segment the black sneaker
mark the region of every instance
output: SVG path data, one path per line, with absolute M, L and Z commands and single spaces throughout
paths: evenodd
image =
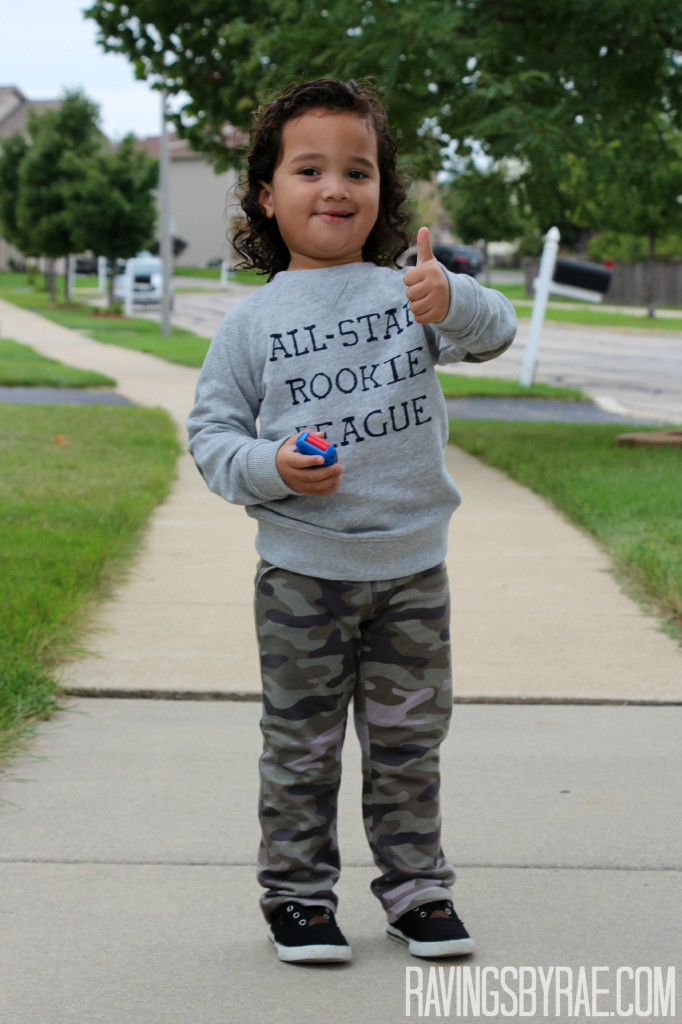
M 280 960 L 287 962 L 346 962 L 351 960 L 351 948 L 337 925 L 332 910 L 322 906 L 307 906 L 297 902 L 290 901 L 277 908 L 273 914 L 268 935 L 276 950 Z
M 393 924 L 388 924 L 387 933 L 390 937 L 407 944 L 410 953 L 418 957 L 444 957 L 465 955 L 473 952 L 476 946 L 459 919 L 451 902 L 446 900 L 426 903 L 404 914 Z

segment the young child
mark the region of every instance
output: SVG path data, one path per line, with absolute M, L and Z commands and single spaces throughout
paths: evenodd
M 404 198 L 384 111 L 369 88 L 325 78 L 293 88 L 260 112 L 248 156 L 242 203 L 246 221 L 235 243 L 246 265 L 269 273 L 269 282 L 229 311 L 213 340 L 201 373 L 188 426 L 191 452 L 210 489 L 241 505 L 258 521 L 255 611 L 263 684 L 259 878 L 270 938 L 283 961 L 348 961 L 351 949 L 335 921 L 335 886 L 340 869 L 336 822 L 342 747 L 351 698 L 363 759 L 362 817 L 378 874 L 371 887 L 387 914 L 389 936 L 406 944 L 416 957 L 468 954 L 475 946 L 450 903 L 454 871 L 440 848 L 439 747 L 447 732 L 453 700 L 449 648 L 449 595 L 445 564 L 448 521 L 461 499 L 443 464 L 448 428 L 445 404 L 434 369 L 436 362 L 485 361 L 505 351 L 515 335 L 515 315 L 507 299 L 467 276 L 448 274 L 433 257 L 427 228 L 418 233 L 418 264 L 405 272 L 391 268 L 408 244 Z M 337 463 L 325 466 L 323 454 L 300 454 L 294 442 L 307 429 L 337 447 Z

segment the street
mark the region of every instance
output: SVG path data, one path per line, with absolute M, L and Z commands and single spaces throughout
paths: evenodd
M 535 380 L 539 382 L 582 389 L 599 405 L 608 411 L 678 424 L 682 423 L 682 334 L 675 331 L 584 326 L 545 321 L 540 341 Z M 228 309 L 253 289 L 230 280 L 226 290 L 215 289 L 215 283 L 194 292 L 176 291 L 172 323 L 206 337 L 212 336 Z M 476 376 L 487 374 L 508 379 L 518 380 L 530 321 L 520 319 L 517 340 L 506 353 L 487 366 L 461 363 L 453 367 L 453 372 Z M 175 278 L 176 289 L 197 285 L 196 279 Z M 134 313 L 157 319 L 159 310 L 139 311 Z

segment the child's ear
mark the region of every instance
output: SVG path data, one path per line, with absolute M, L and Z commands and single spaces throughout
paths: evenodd
M 267 218 L 274 218 L 274 208 L 272 202 L 272 194 L 270 186 L 264 182 L 260 182 L 261 190 L 258 199 L 260 206 Z

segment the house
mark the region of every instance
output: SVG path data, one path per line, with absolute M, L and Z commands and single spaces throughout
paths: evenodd
M 47 100 L 31 101 L 17 88 L 13 86 L 0 86 L 0 143 L 6 138 L 17 132 L 26 132 L 30 112 L 42 113 L 50 109 L 58 109 L 61 100 Z M 0 237 L 0 269 L 7 269 L 10 265 L 10 260 L 23 261 L 23 255 L 12 246 L 4 238 Z
M 49 109 L 56 109 L 60 106 L 61 100 L 51 100 L 29 101 L 19 89 L 13 86 L 0 87 L 0 139 L 5 138 L 18 131 L 25 132 L 30 112 L 41 113 Z
M 169 133 L 169 200 L 171 220 L 171 234 L 188 244 L 176 262 L 184 266 L 204 265 L 212 260 L 230 259 L 232 249 L 226 239 L 226 233 L 232 220 L 239 212 L 235 192 L 237 177 L 235 170 L 217 174 L 204 155 L 194 152 L 173 133 Z M 30 101 L 16 86 L 0 87 L 0 141 L 18 131 L 26 132 L 30 111 L 39 113 L 59 107 L 61 100 Z M 0 269 L 8 269 L 11 259 L 23 263 L 23 256 L 4 239 L 0 239 Z M 226 146 L 231 147 L 245 145 L 246 136 L 227 125 L 224 132 Z M 138 140 L 138 145 L 155 157 L 159 156 L 160 140 L 157 136 Z
M 190 150 L 186 142 L 173 133 L 169 133 L 169 203 L 171 222 L 171 235 L 187 243 L 187 247 L 177 257 L 176 266 L 205 266 L 208 262 L 231 258 L 232 250 L 226 236 L 232 221 L 240 213 L 236 196 L 237 174 L 233 169 L 218 174 L 203 154 Z M 138 140 L 138 146 L 158 159 L 161 141 L 157 136 Z M 239 147 L 245 143 L 245 135 L 228 126 L 225 131 L 226 145 Z

